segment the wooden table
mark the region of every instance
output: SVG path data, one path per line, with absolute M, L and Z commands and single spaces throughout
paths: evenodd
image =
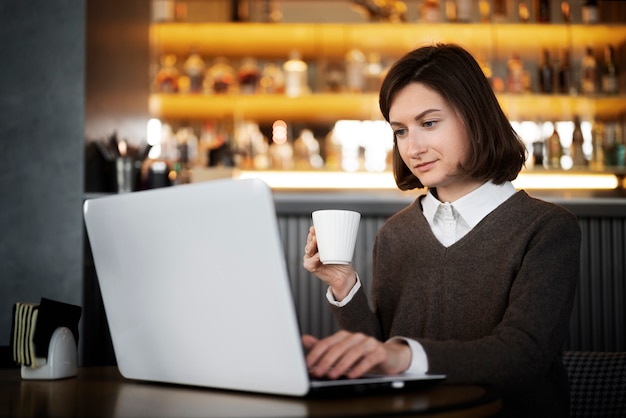
M 22 380 L 18 369 L 0 370 L 0 416 L 12 416 L 29 417 L 33 416 L 122 417 L 266 417 L 358 417 L 379 416 L 482 417 L 495 415 L 501 409 L 501 401 L 489 391 L 479 386 L 462 386 L 439 384 L 413 391 L 385 394 L 336 398 L 297 398 L 226 391 L 184 386 L 140 382 L 124 379 L 115 367 L 80 368 L 77 377 L 53 381 Z

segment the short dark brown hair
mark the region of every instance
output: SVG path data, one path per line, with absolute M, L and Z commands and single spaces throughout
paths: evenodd
M 470 141 L 470 154 L 466 165 L 460 168 L 464 173 L 476 179 L 491 180 L 497 185 L 515 179 L 526 162 L 526 147 L 509 122 L 480 66 L 469 52 L 455 44 L 438 44 L 419 48 L 405 55 L 392 66 L 382 82 L 379 98 L 380 109 L 385 119 L 389 122 L 389 111 L 396 94 L 410 83 L 420 83 L 439 93 L 453 108 L 462 119 Z M 397 186 L 402 190 L 407 190 L 425 187 L 403 162 L 394 136 L 393 157 L 393 172 Z

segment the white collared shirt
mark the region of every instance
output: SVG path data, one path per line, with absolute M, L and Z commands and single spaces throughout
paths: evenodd
M 481 220 L 514 194 L 516 191 L 512 183 L 508 182 L 501 185 L 496 185 L 491 182 L 486 182 L 481 186 L 453 202 L 440 202 L 429 190 L 422 202 L 423 213 L 437 239 L 447 248 L 458 241 L 476 226 Z
M 500 186 L 489 181 L 462 197 L 453 202 L 440 202 L 429 190 L 422 202 L 423 213 L 435 236 L 444 246 L 449 247 L 461 239 L 475 227 L 481 220 L 517 192 L 511 182 L 506 182 Z M 406 372 L 422 374 L 428 372 L 428 360 L 424 349 L 417 341 L 403 337 L 394 337 L 389 340 L 401 339 L 409 345 L 412 355 L 411 363 Z M 357 274 L 357 282 L 347 297 L 340 301 L 336 301 L 329 288 L 326 295 L 329 302 L 334 305 L 341 307 L 348 304 L 361 285 Z

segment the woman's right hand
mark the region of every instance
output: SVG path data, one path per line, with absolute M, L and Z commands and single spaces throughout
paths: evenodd
M 336 300 L 340 301 L 346 297 L 357 282 L 356 273 L 351 265 L 325 265 L 320 260 L 315 232 L 315 228 L 311 225 L 309 232 L 305 249 L 305 253 L 303 259 L 303 267 L 307 270 L 315 275 L 329 286 Z

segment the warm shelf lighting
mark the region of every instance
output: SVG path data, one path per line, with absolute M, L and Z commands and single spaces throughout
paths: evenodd
M 296 171 L 235 171 L 232 176 L 240 178 L 259 178 L 266 182 L 272 189 L 323 190 L 398 190 L 391 172 L 378 173 L 358 172 L 353 173 L 322 171 L 317 172 L 307 171 L 300 172 Z M 513 183 L 517 189 L 540 190 L 613 190 L 619 187 L 618 177 L 612 174 L 590 173 L 533 173 L 525 172 L 520 174 Z
M 562 189 L 567 190 L 610 190 L 618 188 L 619 184 L 618 177 L 612 174 L 588 173 L 574 174 L 576 173 L 559 174 L 553 173 L 547 174 L 526 172 L 519 175 L 513 183 L 517 189 L 558 190 Z

